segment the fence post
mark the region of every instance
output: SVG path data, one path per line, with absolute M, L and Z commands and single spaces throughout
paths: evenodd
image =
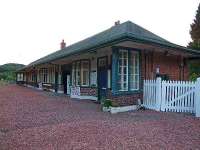
M 157 77 L 159 78 L 156 78 L 156 110 L 159 111 L 160 111 L 161 107 L 162 93 L 161 89 L 162 85 L 162 81 L 161 77 Z
M 200 117 L 200 77 L 198 78 L 197 79 L 195 86 L 195 111 L 196 117 Z

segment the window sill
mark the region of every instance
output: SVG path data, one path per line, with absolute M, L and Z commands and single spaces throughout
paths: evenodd
M 127 95 L 138 94 L 142 93 L 142 91 L 140 90 L 135 90 L 133 91 L 112 91 L 112 95 L 115 96 Z

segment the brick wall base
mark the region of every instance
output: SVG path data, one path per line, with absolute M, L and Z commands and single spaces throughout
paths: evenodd
M 130 94 L 124 95 L 126 94 L 122 95 L 112 95 L 111 90 L 109 90 L 107 96 L 107 98 L 111 100 L 114 105 L 121 106 L 136 105 L 138 105 L 138 99 L 142 100 L 142 93 L 136 93 Z
M 97 93 L 97 88 L 95 87 L 81 87 L 80 91 L 81 89 L 81 96 L 95 96 L 95 98 L 98 94 Z

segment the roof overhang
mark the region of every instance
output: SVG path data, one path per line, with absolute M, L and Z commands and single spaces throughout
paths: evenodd
M 129 41 L 140 43 L 147 44 L 158 47 L 162 48 L 166 48 L 171 49 L 177 51 L 178 51 L 181 53 L 186 53 L 188 56 L 188 58 L 195 59 L 193 58 L 199 59 L 200 57 L 200 51 L 191 49 L 177 45 L 176 45 L 172 43 L 168 45 L 164 44 L 154 41 L 143 39 L 136 38 L 128 34 L 124 34 L 126 35 L 121 35 L 120 37 L 113 39 L 108 40 L 110 41 L 105 41 L 97 44 L 93 46 L 78 50 L 78 51 L 70 53 L 70 54 L 65 55 L 42 61 L 42 59 L 41 57 L 41 61 L 37 62 L 37 61 L 30 64 L 19 70 L 18 69 L 18 73 L 20 71 L 26 70 L 28 68 L 47 63 L 60 59 L 74 55 L 83 53 L 88 52 L 95 51 L 95 50 L 109 46 L 111 46 L 120 43 L 120 42 Z

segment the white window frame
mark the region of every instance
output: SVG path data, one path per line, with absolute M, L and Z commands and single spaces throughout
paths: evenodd
M 40 81 L 43 83 L 47 83 L 48 77 L 48 72 L 47 68 L 41 68 L 40 71 Z
M 130 67 L 130 80 L 129 78 L 130 90 L 132 91 L 139 90 L 140 73 L 139 68 L 140 68 L 139 65 L 140 65 L 139 62 L 139 52 L 135 51 L 130 51 L 130 56 L 131 54 L 130 60 L 130 64 L 131 62 Z M 131 84 L 135 84 L 136 84 L 136 88 L 132 88 L 131 88 Z M 137 67 L 136 65 L 137 63 Z M 132 66 L 132 70 L 131 68 Z M 136 78 L 137 76 L 137 80 Z M 132 57 L 133 56 L 135 57 Z M 132 86 L 133 87 L 133 85 Z
M 72 86 L 89 86 L 90 82 L 90 60 L 78 60 L 80 61 L 76 61 L 72 63 Z M 86 79 L 87 83 L 86 84 L 84 83 L 83 82 L 84 71 L 87 71 L 87 81 Z M 83 68 L 83 63 L 84 63 L 87 62 L 88 64 L 88 68 Z M 79 77 L 78 72 L 80 73 L 80 77 Z M 79 78 L 79 81 L 77 79 Z M 79 82 L 80 82 L 80 84 L 78 83 Z
M 75 84 L 76 86 L 80 86 L 81 84 L 81 61 L 77 61 L 76 64 L 76 71 L 75 75 L 76 77 Z
M 118 61 L 118 73 L 119 73 L 118 77 L 120 78 L 118 82 L 119 82 L 119 87 L 120 87 L 119 91 L 128 91 L 128 67 L 129 69 L 128 59 L 129 55 L 128 57 L 128 50 L 121 50 L 123 49 L 119 50 L 119 59 L 120 60 L 121 59 L 122 64 L 120 64 L 120 61 Z M 124 60 L 125 58 L 126 60 L 126 67 L 124 64 Z M 126 58 L 123 56 L 125 56 L 124 54 L 125 52 L 127 57 Z M 126 68 L 126 73 L 124 72 L 124 68 Z M 122 54 L 121 56 L 120 54 L 121 52 Z M 126 84 L 126 86 L 123 85 Z
M 35 75 L 32 71 L 31 73 L 31 82 L 34 82 L 35 78 Z
M 17 81 L 23 81 L 23 73 L 18 73 L 17 76 Z
M 90 65 L 89 60 L 85 60 L 81 61 L 81 86 L 89 86 L 89 82 L 90 72 Z M 87 80 L 86 78 L 87 83 L 85 85 L 83 82 L 84 75 L 84 71 L 87 71 L 87 78 L 86 76 Z M 83 65 L 83 63 L 87 63 L 88 67 L 89 68 L 84 68 Z
M 135 91 L 139 90 L 140 86 L 140 62 L 139 57 L 140 55 L 138 51 L 135 51 L 123 49 L 119 49 L 118 68 L 118 91 Z M 136 88 L 132 88 L 134 87 L 133 84 L 136 84 Z M 125 58 L 126 59 L 126 63 L 125 64 L 125 60 L 124 62 Z M 126 58 L 125 56 L 126 54 Z M 137 67 L 136 65 L 137 63 Z M 135 57 L 132 57 L 133 56 Z M 124 86 L 125 85 L 127 86 Z
M 76 84 L 76 76 L 75 78 L 76 72 L 76 63 L 74 61 L 72 64 L 72 86 L 75 86 Z

